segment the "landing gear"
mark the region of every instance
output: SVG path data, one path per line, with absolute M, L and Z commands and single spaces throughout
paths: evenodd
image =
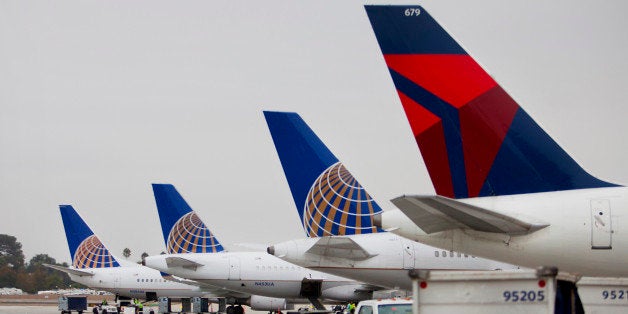
M 244 314 L 244 308 L 240 305 L 231 305 L 226 308 L 226 314 Z

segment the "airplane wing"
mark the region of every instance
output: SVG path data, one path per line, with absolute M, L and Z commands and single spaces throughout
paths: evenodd
M 419 227 L 428 234 L 455 229 L 470 229 L 478 231 L 493 233 L 499 233 L 511 235 L 522 235 L 532 233 L 549 225 L 545 224 L 534 224 L 525 222 L 515 218 L 486 209 L 465 203 L 449 198 L 437 195 L 423 196 L 409 196 L 403 195 L 390 201 L 398 208 L 411 220 Z
M 201 289 L 208 294 L 205 296 L 220 297 L 249 298 L 251 294 L 247 294 L 225 289 L 223 288 L 208 284 L 202 283 L 197 281 L 185 279 L 180 277 L 169 274 L 168 273 L 160 272 L 161 276 L 165 279 L 171 281 L 194 286 L 201 288 Z
M 50 268 L 61 271 L 66 273 L 75 275 L 80 276 L 91 276 L 95 275 L 91 272 L 70 268 L 62 266 L 47 264 L 44 263 L 43 265 L 49 268 Z
M 364 284 L 362 285 L 354 291 L 366 292 L 381 291 L 385 290 L 389 290 L 391 289 L 381 286 L 374 285 L 368 284 Z
M 202 266 L 204 265 L 188 259 L 180 257 L 166 257 L 165 259 L 168 267 L 181 267 L 183 268 L 196 270 L 197 267 Z
M 356 260 L 364 260 L 376 255 L 370 253 L 365 249 L 349 237 L 343 236 L 328 236 L 326 237 L 322 237 L 311 247 L 305 252 L 308 253 L 329 257 L 335 257 Z

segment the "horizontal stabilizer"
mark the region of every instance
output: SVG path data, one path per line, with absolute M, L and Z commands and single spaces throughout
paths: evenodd
M 180 267 L 188 269 L 196 270 L 198 266 L 203 266 L 203 264 L 198 263 L 188 259 L 180 257 L 166 257 L 165 259 L 168 267 Z
M 365 260 L 376 255 L 370 253 L 352 239 L 350 237 L 340 236 L 334 236 L 332 237 L 322 237 L 309 249 L 305 252 L 312 254 L 329 257 L 335 257 L 359 261 L 360 260 Z
M 441 196 L 407 196 L 405 195 L 391 200 L 393 204 L 399 208 L 406 216 L 425 232 L 429 234 L 454 229 L 469 229 L 482 232 L 497 233 L 512 235 L 519 235 L 528 234 L 548 226 L 547 224 L 532 224 L 486 209 L 471 205 L 449 198 Z
M 80 276 L 92 276 L 95 275 L 91 272 L 70 268 L 62 266 L 47 264 L 44 263 L 43 265 L 52 269 L 58 270 L 69 274 Z

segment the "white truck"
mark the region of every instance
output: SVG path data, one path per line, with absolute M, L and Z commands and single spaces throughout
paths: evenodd
M 412 298 L 393 298 L 391 299 L 367 300 L 359 302 L 355 309 L 354 314 L 412 314 Z

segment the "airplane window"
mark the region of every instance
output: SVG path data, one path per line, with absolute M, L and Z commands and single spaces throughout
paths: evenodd
M 435 257 L 439 257 L 439 251 L 435 251 L 434 254 L 435 252 Z
M 467 258 L 468 258 L 468 254 L 464 254 L 464 257 Z
M 140 279 L 137 279 L 137 282 L 140 282 Z
M 458 251 L 457 255 L 460 259 L 461 256 L 461 253 L 459 252 Z
M 448 252 L 451 254 L 449 256 L 453 258 L 454 256 L 454 255 L 453 251 Z
M 442 255 L 443 257 L 447 257 L 447 252 L 446 251 L 442 251 Z

